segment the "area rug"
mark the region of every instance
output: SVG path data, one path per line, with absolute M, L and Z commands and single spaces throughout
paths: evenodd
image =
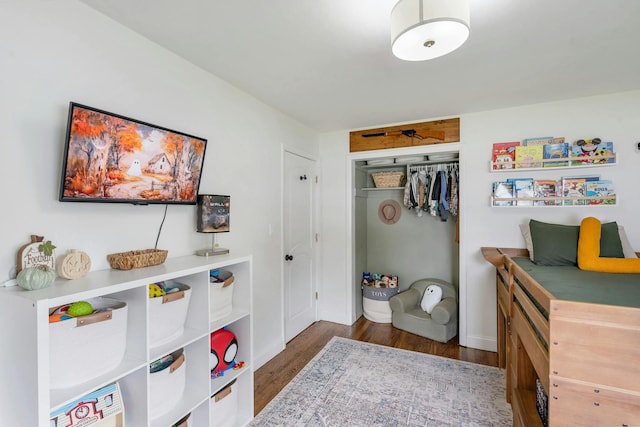
M 512 425 L 512 414 L 510 406 L 505 399 L 505 380 L 503 371 L 497 368 L 342 338 L 334 337 L 256 417 L 250 426 L 412 426 L 443 427 L 464 426 L 495 427 Z

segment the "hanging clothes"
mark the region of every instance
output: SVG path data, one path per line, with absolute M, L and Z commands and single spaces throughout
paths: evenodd
M 458 212 L 458 164 L 438 164 L 436 165 L 424 165 L 411 166 L 408 172 L 409 174 L 404 190 L 403 203 L 409 210 L 415 210 L 417 215 L 421 217 L 424 211 L 431 216 L 438 217 L 443 221 L 447 221 L 450 215 L 457 216 Z

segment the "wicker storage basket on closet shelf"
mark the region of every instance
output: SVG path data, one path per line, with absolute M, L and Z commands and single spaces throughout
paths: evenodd
M 404 178 L 404 173 L 399 171 L 387 171 L 385 172 L 376 172 L 371 174 L 376 188 L 381 188 L 398 187 L 402 186 L 402 182 Z

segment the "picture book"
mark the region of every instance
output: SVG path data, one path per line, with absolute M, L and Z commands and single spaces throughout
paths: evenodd
M 554 139 L 553 137 L 537 137 L 535 138 L 528 138 L 523 140 L 522 145 L 527 146 L 541 145 L 553 143 Z
M 532 206 L 533 202 L 532 198 L 534 197 L 533 182 L 533 178 L 514 178 L 511 180 L 513 183 L 513 191 L 516 198 L 516 206 Z
M 615 163 L 615 156 L 613 148 L 613 142 L 601 142 L 597 147 L 595 151 L 596 160 L 598 160 L 593 162 L 602 164 L 607 163 Z
M 586 200 L 588 205 L 612 204 L 616 204 L 616 196 L 613 182 L 609 180 L 600 180 L 596 181 L 586 181 L 586 196 L 594 198 Z
M 579 140 L 571 145 L 571 166 L 578 166 L 592 164 L 615 163 L 615 157 L 613 149 L 613 142 L 602 142 L 598 139 L 592 140 Z
M 502 142 L 493 144 L 492 157 L 492 169 L 496 170 L 501 169 L 513 169 L 514 167 L 513 163 L 515 159 L 515 147 L 520 146 L 520 141 L 514 142 Z
M 493 194 L 494 198 L 505 199 L 513 199 L 513 183 L 506 181 L 493 182 Z M 493 206 L 513 206 L 514 202 L 511 200 L 493 200 Z
M 554 137 L 553 139 L 553 143 L 564 143 L 565 141 L 565 137 Z
M 539 161 L 543 159 L 543 145 L 533 145 L 529 146 L 519 146 L 515 147 L 515 168 L 525 168 L 542 167 L 542 162 Z
M 544 167 L 548 167 L 569 166 L 569 159 L 568 161 L 569 154 L 568 152 L 569 148 L 567 143 L 561 142 L 563 143 L 557 143 L 547 144 L 543 146 L 543 159 L 561 159 L 563 158 L 567 160 L 558 162 L 552 161 L 544 161 Z
M 585 187 L 586 178 L 581 178 L 574 177 L 570 178 L 562 178 L 562 188 L 564 200 L 563 201 L 563 205 L 567 206 L 582 205 L 586 204 L 584 198 L 586 194 Z M 571 200 L 572 197 L 576 200 Z
M 539 198 L 555 198 L 557 195 L 557 183 L 555 180 L 543 179 L 536 179 L 533 184 L 534 197 Z M 560 204 L 558 200 L 551 199 L 553 200 L 535 200 L 534 203 L 535 206 L 548 206 Z

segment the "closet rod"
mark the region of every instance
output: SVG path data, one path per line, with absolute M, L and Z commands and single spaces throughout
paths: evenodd
M 457 169 L 459 164 L 458 160 L 453 160 L 449 161 L 438 161 L 426 162 L 418 164 L 414 164 L 408 165 L 408 171 L 409 173 L 413 172 L 417 172 L 430 169 L 441 170 L 442 167 L 448 169 L 452 168 Z

